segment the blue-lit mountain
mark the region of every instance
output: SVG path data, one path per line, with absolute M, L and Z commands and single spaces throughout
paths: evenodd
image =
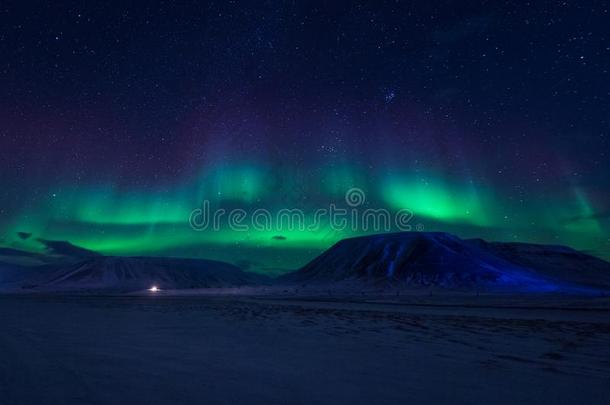
M 516 243 L 492 243 L 477 239 L 464 240 L 447 233 L 395 233 L 360 237 L 342 240 L 299 270 L 281 278 L 282 282 L 308 284 L 322 284 L 361 283 L 378 286 L 407 287 L 434 286 L 452 289 L 469 289 L 542 292 L 564 291 L 569 292 L 591 292 L 610 289 L 610 263 L 567 247 Z

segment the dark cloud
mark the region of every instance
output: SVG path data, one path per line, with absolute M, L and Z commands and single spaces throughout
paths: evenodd
M 44 245 L 46 249 L 49 253 L 54 254 L 65 256 L 74 257 L 81 257 L 102 256 L 98 253 L 75 245 L 67 241 L 59 241 L 43 239 L 39 238 L 38 241 Z
M 32 235 L 32 233 L 26 232 L 17 232 L 18 237 L 23 240 L 25 240 L 29 239 Z

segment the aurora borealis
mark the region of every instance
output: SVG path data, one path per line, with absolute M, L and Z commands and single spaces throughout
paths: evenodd
M 188 224 L 189 214 L 207 199 L 215 208 L 266 209 L 298 208 L 312 216 L 315 209 L 344 204 L 344 193 L 355 186 L 367 193 L 364 208 L 413 211 L 413 222 L 427 229 L 492 240 L 565 244 L 610 259 L 610 148 L 608 119 L 610 115 L 608 10 L 601 3 L 495 4 L 364 2 L 277 2 L 248 3 L 196 3 L 132 6 L 52 4 L 33 7 L 15 3 L 3 6 L 0 73 L 0 245 L 39 252 L 45 249 L 37 238 L 66 241 L 104 254 L 200 257 L 228 261 L 260 272 L 277 273 L 300 266 L 339 239 L 362 233 L 323 226 L 316 230 L 214 231 L 195 232 Z

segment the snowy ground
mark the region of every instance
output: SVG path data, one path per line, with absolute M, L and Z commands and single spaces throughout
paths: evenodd
M 505 300 L 509 308 L 495 300 L 476 299 L 479 305 L 472 306 L 473 298 L 462 306 L 453 298 L 446 300 L 427 298 L 357 302 L 353 299 L 329 299 L 178 296 L 86 297 L 69 296 L 0 296 L 0 404 L 126 404 L 305 403 L 554 404 L 610 404 L 610 314 L 606 299 L 572 303 L 562 310 L 553 299 L 516 306 L 523 299 Z

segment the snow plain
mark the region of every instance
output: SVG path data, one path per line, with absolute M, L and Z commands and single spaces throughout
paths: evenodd
M 233 290 L 231 295 L 201 295 L 193 291 L 191 295 L 149 294 L 126 296 L 0 295 L 0 404 L 298 404 L 321 403 L 391 404 L 605 404 L 610 403 L 610 303 L 607 298 L 539 297 L 531 301 L 523 297 L 364 297 L 247 296 Z

